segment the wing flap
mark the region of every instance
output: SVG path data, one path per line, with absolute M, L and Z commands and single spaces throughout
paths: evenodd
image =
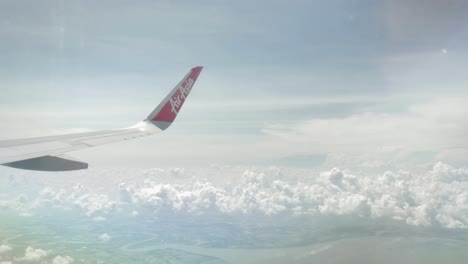
M 86 169 L 88 168 L 88 164 L 80 161 L 74 160 L 68 157 L 62 156 L 44 156 L 30 159 L 22 160 L 4 164 L 2 165 L 6 166 L 19 169 L 41 171 L 69 171 Z

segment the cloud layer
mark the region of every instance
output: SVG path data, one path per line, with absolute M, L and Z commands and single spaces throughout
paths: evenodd
M 275 168 L 264 169 L 214 168 L 205 170 L 187 171 L 180 169 L 137 171 L 130 177 L 119 177 L 117 172 L 102 172 L 99 178 L 106 179 L 107 189 L 97 187 L 87 181 L 92 178 L 92 174 L 82 177 L 84 183 L 65 186 L 49 186 L 41 189 L 35 198 L 22 195 L 13 200 L 0 201 L 2 207 L 14 208 L 24 215 L 39 213 L 42 208 L 62 208 L 75 209 L 96 222 L 103 222 L 121 215 L 141 219 L 168 218 L 181 215 L 205 218 L 216 216 L 229 218 L 263 216 L 273 220 L 277 218 L 314 217 L 326 216 L 333 217 L 351 216 L 368 219 L 385 220 L 395 220 L 412 226 L 435 227 L 454 229 L 466 229 L 468 225 L 468 168 L 456 168 L 439 162 L 426 172 L 414 173 L 403 171 L 388 171 L 381 173 L 365 175 L 354 174 L 350 171 L 335 168 L 321 172 L 290 170 Z

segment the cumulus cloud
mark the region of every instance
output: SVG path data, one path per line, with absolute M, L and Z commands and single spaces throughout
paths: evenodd
M 36 199 L 24 201 L 23 207 L 30 203 L 34 204 L 33 210 L 51 206 L 65 208 L 75 208 L 91 220 L 99 221 L 121 215 L 135 219 L 152 219 L 176 216 L 210 217 L 214 215 L 230 218 L 237 216 L 247 217 L 261 215 L 269 217 L 273 220 L 277 217 L 296 217 L 300 216 L 313 217 L 329 216 L 333 217 L 350 216 L 372 219 L 389 219 L 415 226 L 454 228 L 468 228 L 468 168 L 456 168 L 444 163 L 438 162 L 424 172 L 411 172 L 400 170 L 377 173 L 362 173 L 354 174 L 351 170 L 334 168 L 322 172 L 274 168 L 237 170 L 232 171 L 228 168 L 187 172 L 180 176 L 186 178 L 178 183 L 162 182 L 160 178 L 152 174 L 154 170 L 144 172 L 133 180 L 127 180 L 125 184 L 117 182 L 112 183 L 106 182 L 106 186 L 114 186 L 105 193 L 80 185 L 73 185 L 70 190 L 65 187 L 44 189 Z M 109 234 L 102 234 L 99 238 L 104 241 L 110 240 Z M 113 179 L 113 172 L 108 175 L 107 179 Z
M 111 236 L 109 234 L 105 233 L 103 235 L 102 233 L 99 237 L 100 240 L 104 242 L 108 242 L 111 238 Z
M 74 259 L 72 257 L 68 256 L 59 256 L 61 255 L 57 256 L 52 260 L 52 264 L 70 264 L 74 262 Z
M 259 213 L 271 216 L 280 214 L 295 215 L 352 215 L 377 219 L 386 218 L 402 221 L 410 225 L 423 226 L 431 226 L 435 225 L 450 228 L 468 228 L 468 168 L 454 168 L 444 163 L 436 163 L 430 171 L 420 174 L 414 174 L 405 171 L 387 172 L 375 175 L 355 175 L 348 171 L 335 168 L 310 177 L 308 182 L 289 182 L 281 175 L 273 175 L 269 172 L 254 171 L 250 170 L 245 171 L 239 183 L 231 188 L 214 186 L 211 182 L 197 182 L 191 185 L 171 184 L 163 184 L 147 180 L 143 186 L 123 189 L 128 202 L 141 211 L 148 211 L 154 214 L 175 213 L 185 213 L 200 215 L 213 212 L 226 215 Z
M 0 245 L 0 255 L 4 253 L 8 252 L 12 250 L 12 247 L 7 245 Z
M 10 259 L 8 261 L 4 256 L 0 256 L 0 264 L 26 263 L 41 263 L 43 264 L 48 263 L 47 258 L 50 254 L 51 250 L 45 250 L 28 246 L 25 250 L 24 256 L 20 257 L 5 257 Z M 74 262 L 73 258 L 69 256 L 63 256 L 57 255 L 51 260 L 51 264 L 70 264 Z M 0 255 L 11 251 L 14 249 L 10 246 L 6 245 L 0 245 Z
M 49 253 L 50 252 L 40 249 L 35 249 L 32 247 L 28 246 L 25 250 L 25 254 L 24 256 L 19 258 L 15 258 L 15 261 L 24 262 L 38 262 L 46 257 Z
M 41 196 L 40 200 L 36 201 L 42 205 L 46 204 L 54 206 L 59 206 L 68 205 L 72 207 L 81 210 L 86 216 L 94 217 L 96 221 L 101 221 L 106 220 L 101 216 L 95 216 L 98 214 L 106 214 L 115 209 L 115 202 L 111 201 L 107 194 L 101 194 L 91 193 L 86 190 L 83 186 L 78 184 L 73 187 L 72 190 L 68 190 L 62 189 L 55 191 L 50 188 L 46 188 L 41 192 Z

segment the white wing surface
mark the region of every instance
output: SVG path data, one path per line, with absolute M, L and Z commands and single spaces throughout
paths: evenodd
M 63 154 L 73 151 L 89 148 L 105 144 L 138 138 L 158 133 L 168 128 L 174 121 L 182 106 L 191 90 L 203 67 L 196 67 L 191 70 L 146 119 L 131 127 L 127 128 L 112 130 L 73 134 L 1 141 L 0 142 L 0 164 L 6 166 L 22 169 L 44 171 L 66 171 L 84 169 L 88 169 L 88 164 L 84 162 L 75 160 Z

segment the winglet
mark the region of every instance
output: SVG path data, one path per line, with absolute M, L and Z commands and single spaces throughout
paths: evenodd
M 203 68 L 201 65 L 192 69 L 156 108 L 145 120 L 150 122 L 159 128 L 163 130 L 167 129 L 172 123 L 175 119 L 186 99 L 199 75 Z

